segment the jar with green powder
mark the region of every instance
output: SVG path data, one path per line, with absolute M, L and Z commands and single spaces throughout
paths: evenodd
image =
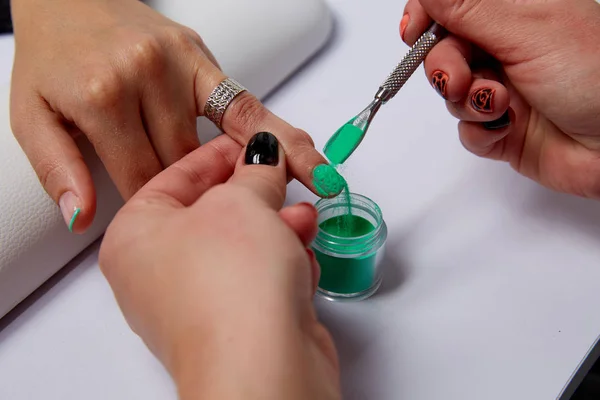
M 364 196 L 352 193 L 343 193 L 338 197 L 319 200 L 315 206 L 319 214 L 318 220 L 319 230 L 312 246 L 321 267 L 321 274 L 318 290 L 320 295 L 330 300 L 363 300 L 374 294 L 378 289 L 382 280 L 382 263 L 385 244 L 387 237 L 387 228 L 380 209 L 375 202 Z

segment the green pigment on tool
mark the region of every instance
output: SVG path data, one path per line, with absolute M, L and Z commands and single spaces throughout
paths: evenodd
M 364 137 L 364 132 L 359 127 L 352 124 L 353 120 L 344 125 L 337 131 L 334 134 L 325 147 L 324 152 L 326 156 L 333 165 L 339 165 L 345 162 L 359 145 Z

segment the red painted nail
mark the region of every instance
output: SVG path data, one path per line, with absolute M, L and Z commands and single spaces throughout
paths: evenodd
M 404 40 L 405 31 L 406 31 L 408 24 L 410 20 L 408 13 L 404 15 L 401 21 L 400 28 L 400 32 L 402 40 Z

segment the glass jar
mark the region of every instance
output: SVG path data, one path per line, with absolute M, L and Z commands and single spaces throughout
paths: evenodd
M 382 263 L 387 235 L 387 228 L 380 209 L 376 203 L 364 196 L 352 193 L 343 193 L 338 197 L 319 200 L 315 206 L 319 214 L 318 221 L 319 229 L 316 237 L 312 244 L 316 257 L 321 267 L 321 275 L 317 292 L 323 297 L 330 300 L 362 300 L 371 296 L 378 290 L 382 280 Z

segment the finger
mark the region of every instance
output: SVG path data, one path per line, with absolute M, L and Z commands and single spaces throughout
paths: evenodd
M 447 107 L 450 113 L 455 117 L 463 121 L 480 122 L 496 120 L 502 116 L 508 108 L 510 101 L 510 97 L 505 86 L 495 80 L 483 79 L 478 79 L 474 80 L 469 90 L 468 96 L 462 101 L 458 103 L 447 102 Z
M 231 184 L 246 188 L 272 208 L 278 211 L 282 206 L 285 199 L 287 181 L 286 177 L 285 154 L 279 144 L 278 140 L 273 134 L 266 132 L 262 132 L 255 135 L 248 144 L 244 153 L 239 159 L 233 176 L 230 180 Z
M 138 192 L 131 201 L 155 199 L 161 204 L 173 207 L 186 207 L 192 205 L 205 191 L 218 184 L 226 182 L 232 175 L 242 146 L 226 135 L 221 135 L 189 154 L 160 173 Z
M 314 296 L 318 288 L 321 272 L 320 266 L 314 252 L 311 248 L 307 248 L 307 254 L 310 260 L 311 269 L 312 285 L 312 295 Z
M 471 58 L 471 46 L 465 41 L 454 36 L 448 36 L 433 48 L 425 60 L 425 68 L 426 74 L 435 90 L 445 99 L 453 102 L 457 102 L 466 97 L 472 81 L 471 68 L 468 66 Z
M 74 119 L 77 125 L 85 134 L 94 147 L 121 195 L 126 200 L 132 197 L 138 190 L 163 169 L 159 159 L 148 137 L 142 122 L 139 100 L 139 96 L 136 89 L 128 86 L 113 75 L 95 77 L 81 94 L 83 107 L 79 104 L 74 104 L 65 109 L 79 110 Z
M 190 97 L 181 94 L 188 92 L 191 82 L 187 82 L 183 79 L 166 79 L 165 76 L 185 76 L 174 66 L 165 66 L 166 70 L 160 69 L 149 71 L 149 75 L 146 80 L 147 84 L 142 90 L 142 116 L 146 130 L 150 140 L 163 167 L 167 167 L 185 156 L 200 146 L 196 126 L 196 110 L 194 101 L 190 101 Z
M 311 289 L 313 296 L 316 291 L 320 277 L 320 268 L 314 252 L 310 247 L 310 245 L 316 236 L 318 228 L 317 224 L 318 212 L 312 204 L 308 203 L 300 203 L 283 209 L 278 213 L 282 219 L 297 235 L 307 249 L 306 250 L 311 266 L 311 272 L 312 282 Z
M 515 113 L 510 107 L 500 118 L 492 122 L 482 123 L 461 121 L 459 124 L 459 135 L 461 142 L 465 148 L 474 154 L 479 156 L 496 160 L 502 160 L 504 155 L 505 148 L 504 143 L 505 138 L 509 135 L 513 128 L 511 122 L 515 120 Z
M 278 141 L 285 152 L 288 172 L 317 195 L 324 196 L 323 192 L 317 189 L 313 173 L 316 168 L 327 163 L 325 159 L 315 148 L 311 137 L 305 132 L 293 127 L 272 113 L 255 97 L 246 91 L 237 96 L 229 105 L 223 116 L 222 127 L 225 132 L 244 147 L 256 132 L 277 132 Z M 196 83 L 197 109 L 198 115 L 203 115 L 205 104 L 212 91 L 227 77 L 204 57 L 197 64 Z M 325 196 L 337 194 L 339 193 L 326 193 Z
M 33 167 L 42 185 L 51 198 L 59 205 L 66 225 L 72 232 L 83 233 L 92 223 L 96 209 L 96 202 L 94 186 L 90 173 L 76 144 L 65 128 L 58 116 L 48 108 L 47 104 L 40 98 L 26 103 L 13 98 L 12 117 L 14 134 Z
M 400 32 L 402 40 L 408 45 L 413 46 L 418 39 L 428 28 L 432 24 L 432 20 L 423 8 L 418 0 L 409 0 L 405 6 L 404 13 L 400 26 Z
M 317 219 L 318 215 L 317 211 L 313 205 L 309 203 L 301 203 L 282 209 L 279 213 L 281 218 L 298 236 L 306 248 L 309 246 L 316 236 L 318 227 L 317 226 Z

